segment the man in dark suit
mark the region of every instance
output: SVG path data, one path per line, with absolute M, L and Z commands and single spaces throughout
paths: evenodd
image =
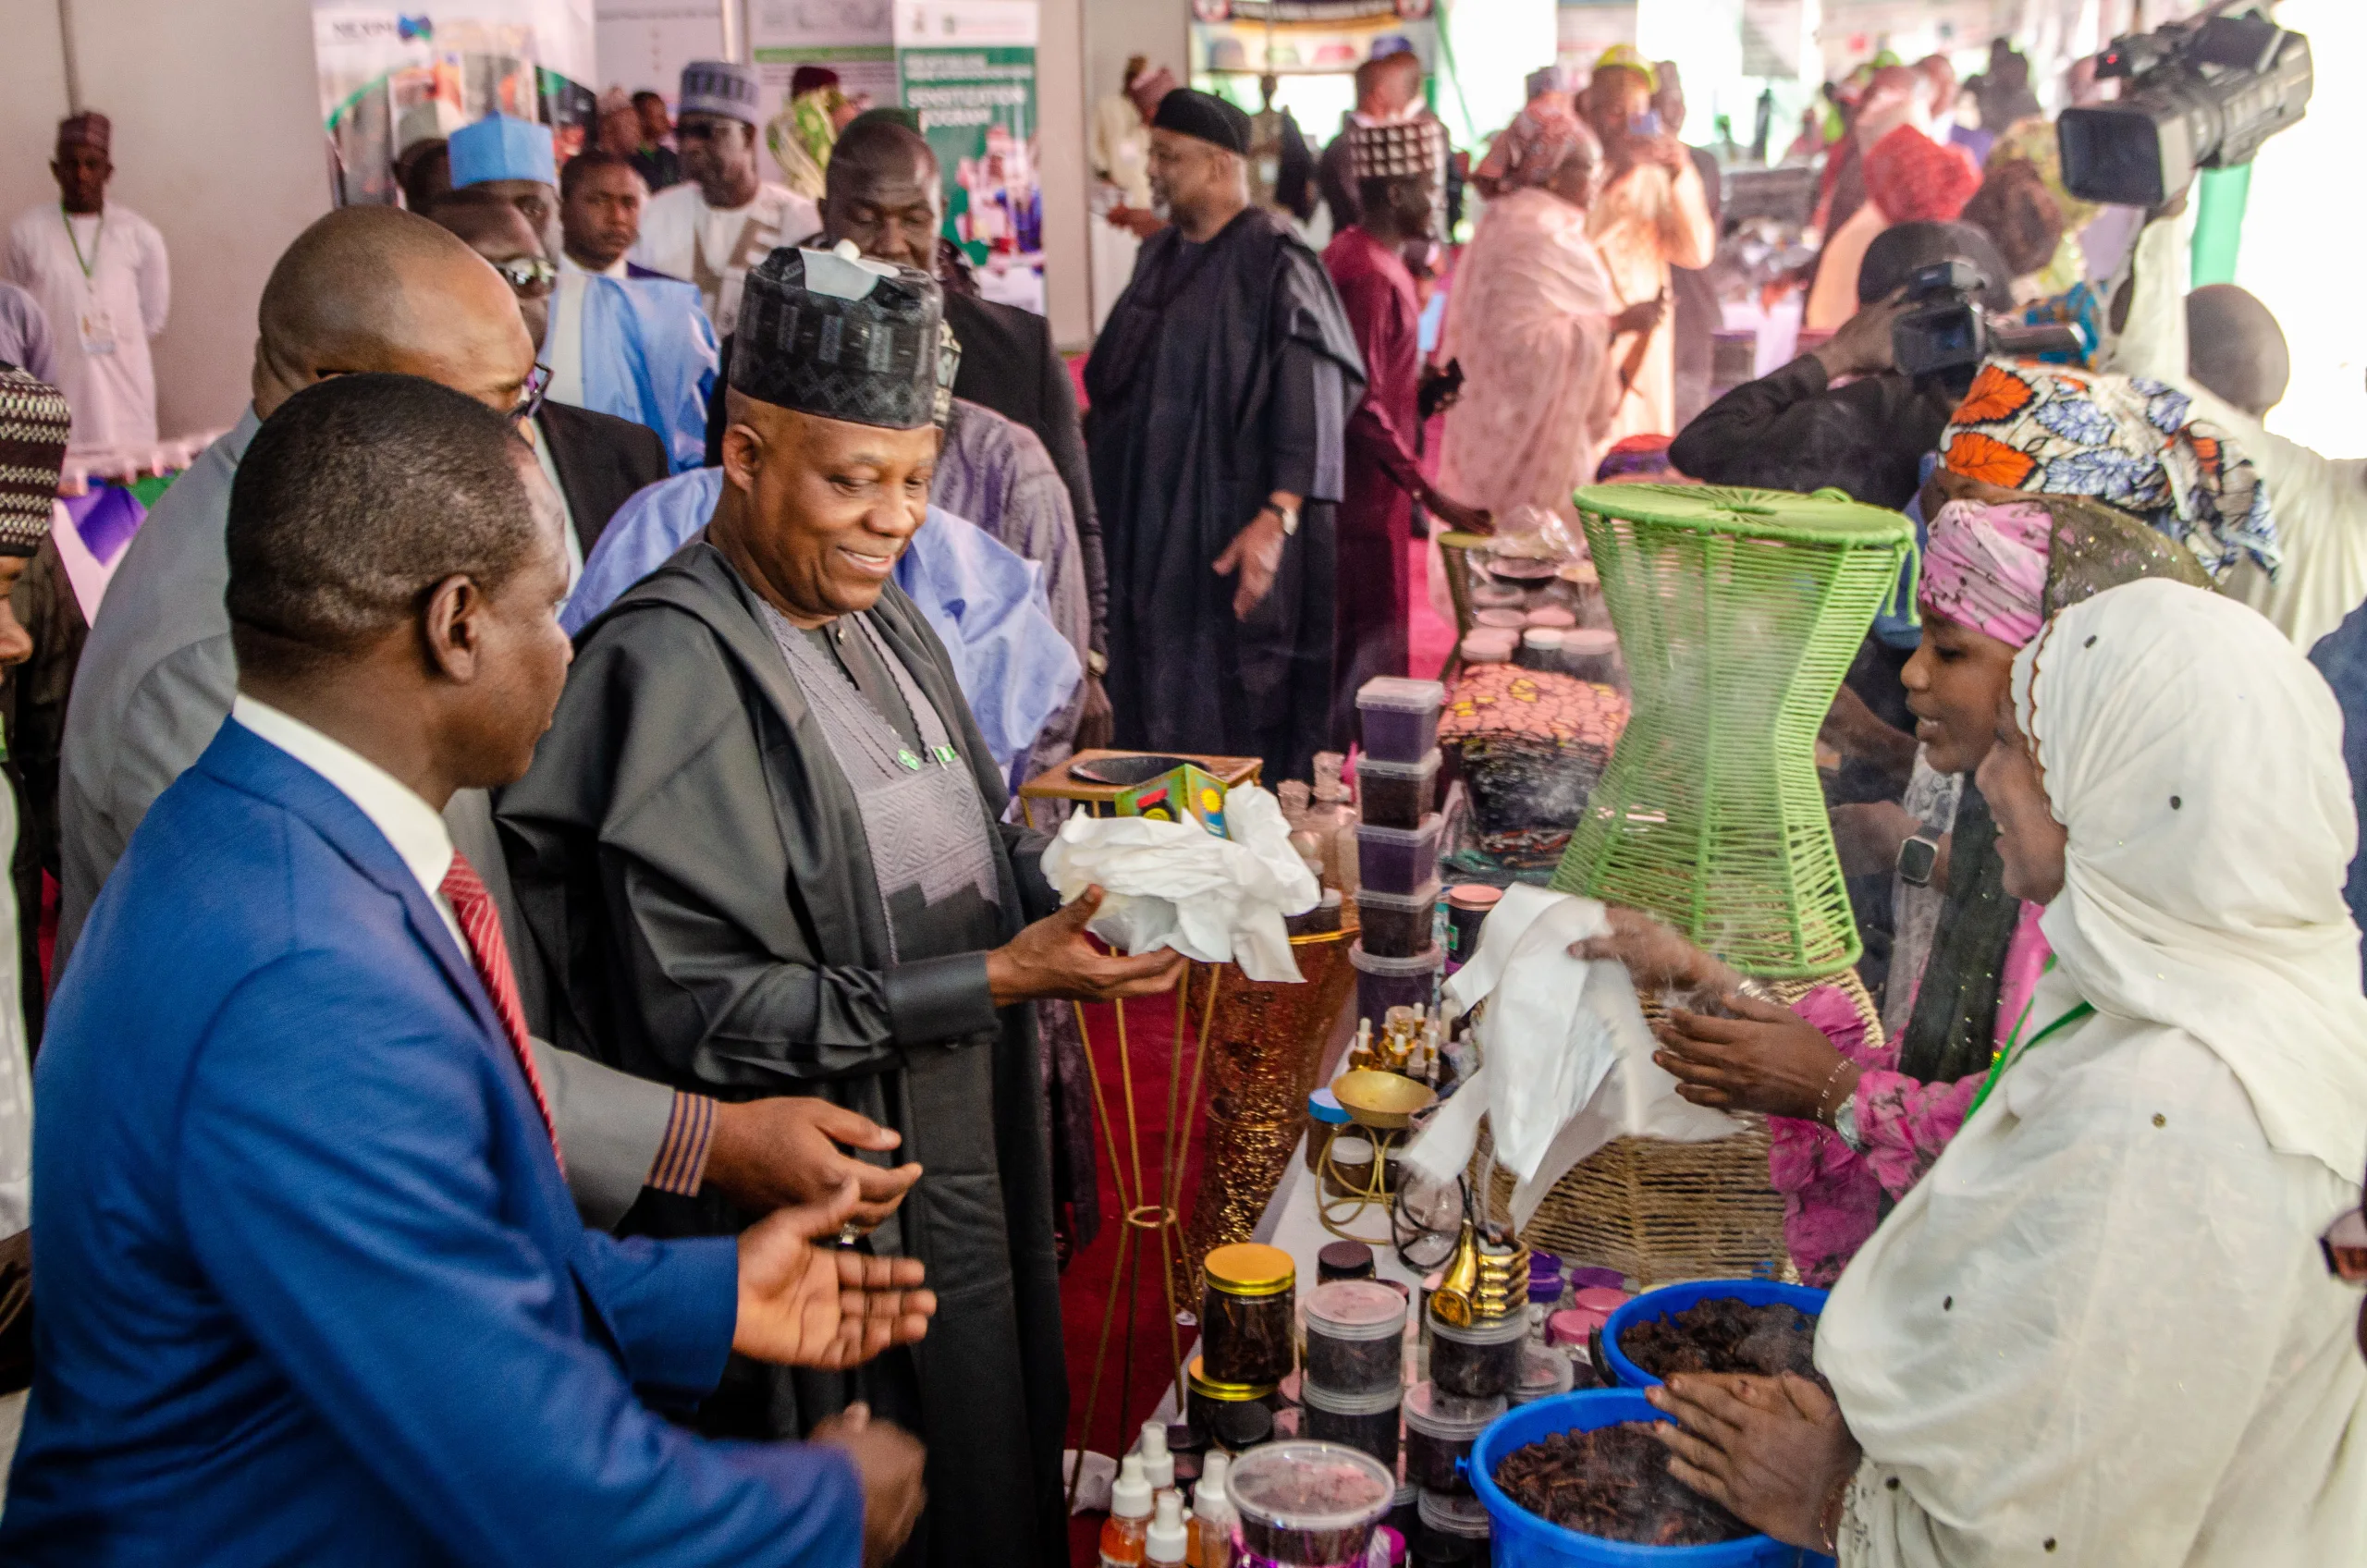
M 578 570 L 613 514 L 633 492 L 671 473 L 664 441 L 646 425 L 538 396 L 533 422 L 537 458 L 564 502 L 573 565 Z M 511 203 L 455 196 L 438 203 L 429 216 L 463 240 L 498 272 L 517 297 L 520 313 L 535 346 L 545 345 L 551 328 L 551 304 L 559 274 L 531 226 Z
M 935 1306 L 918 1263 L 814 1245 L 854 1214 L 855 1184 L 725 1240 L 619 1242 L 583 1228 L 562 1176 L 557 1133 L 527 1038 L 497 912 L 439 815 L 457 790 L 497 787 L 523 774 L 560 693 L 570 649 L 554 617 L 567 577 L 556 500 L 509 421 L 469 397 L 420 378 L 357 373 L 296 393 L 254 436 L 232 485 L 226 603 L 239 661 L 239 697 L 207 752 L 156 802 L 96 907 L 62 989 L 37 1078 L 37 1374 L 0 1546 L 10 1562 L 426 1562 L 882 1563 L 919 1513 L 921 1452 L 911 1437 L 860 1415 L 803 1445 L 707 1444 L 644 1406 L 702 1398 L 731 1353 L 833 1372 L 921 1338 Z

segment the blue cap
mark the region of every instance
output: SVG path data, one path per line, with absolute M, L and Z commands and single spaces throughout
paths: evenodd
M 455 131 L 448 140 L 451 180 L 455 190 L 495 180 L 521 179 L 557 185 L 557 175 L 552 130 L 546 125 L 497 114 Z

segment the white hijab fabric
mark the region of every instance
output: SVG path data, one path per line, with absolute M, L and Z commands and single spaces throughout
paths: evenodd
M 2022 1057 L 1844 1272 L 1820 1322 L 1815 1356 L 1864 1452 L 1840 1532 L 1844 1568 L 2016 1568 L 2047 1562 L 2098 1568 L 2314 1568 L 2359 1562 L 2367 1533 L 2367 1369 L 2353 1336 L 2359 1298 L 2327 1278 L 2313 1238 L 2356 1195 L 2367 1133 L 2367 1010 L 2341 886 L 2355 834 L 2333 699 L 2314 672 L 2271 624 L 2237 603 L 2165 581 L 2138 581 L 2059 613 L 2017 661 L 2013 692 L 2055 814 L 2069 827 L 2066 885 L 2042 920 L 2058 961 L 2032 999 L 2033 1028 L 2088 1000 L 2096 1011 Z
M 2245 1088 L 2274 1149 L 2312 1158 L 2351 1181 L 2367 1157 L 2367 998 L 2362 998 L 2359 937 L 2344 900 L 2344 880 L 2356 846 L 2356 809 L 2341 753 L 2342 716 L 2324 679 L 2270 621 L 2230 599 L 2165 581 L 2140 581 L 2113 589 L 2061 613 L 2017 656 L 2011 679 L 2018 723 L 2033 740 L 2054 816 L 2069 829 L 2066 887 L 2041 921 L 2060 967 L 2102 1013 L 2179 1028 L 2217 1054 Z

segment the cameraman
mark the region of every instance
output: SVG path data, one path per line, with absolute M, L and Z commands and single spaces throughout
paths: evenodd
M 1932 449 L 1965 386 L 1938 379 L 1912 380 L 1893 366 L 1892 326 L 1909 307 L 1898 294 L 1914 272 L 1948 260 L 1968 262 L 1988 283 L 1981 302 L 1996 311 L 2010 307 L 2005 266 L 1987 235 L 1962 223 L 1912 222 L 1894 226 L 1875 238 L 1865 253 L 1857 282 L 1859 309 L 1828 341 L 1769 375 L 1734 388 L 1686 425 L 1670 447 L 1670 460 L 1681 472 L 1707 483 L 1805 492 L 1834 485 L 1863 503 L 1904 508 L 1921 483 L 1920 460 Z

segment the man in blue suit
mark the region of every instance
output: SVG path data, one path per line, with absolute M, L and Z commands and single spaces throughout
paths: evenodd
M 7 1562 L 831 1564 L 885 1562 L 920 1509 L 919 1445 L 858 1413 L 803 1445 L 705 1442 L 644 1407 L 703 1396 L 733 1350 L 774 1363 L 838 1369 L 920 1337 L 935 1306 L 917 1263 L 813 1246 L 854 1212 L 853 1183 L 828 1202 L 779 1211 L 735 1240 L 620 1241 L 583 1229 L 566 1185 L 495 912 L 437 812 L 454 790 L 501 785 L 522 774 L 557 701 L 570 653 L 553 616 L 567 582 L 557 507 L 531 453 L 501 416 L 457 392 L 411 377 L 357 374 L 299 391 L 255 435 L 231 491 L 227 600 L 239 667 L 239 696 L 212 746 L 156 801 L 95 906 L 56 1003 L 36 1078 L 37 1374 L 0 1538 Z

